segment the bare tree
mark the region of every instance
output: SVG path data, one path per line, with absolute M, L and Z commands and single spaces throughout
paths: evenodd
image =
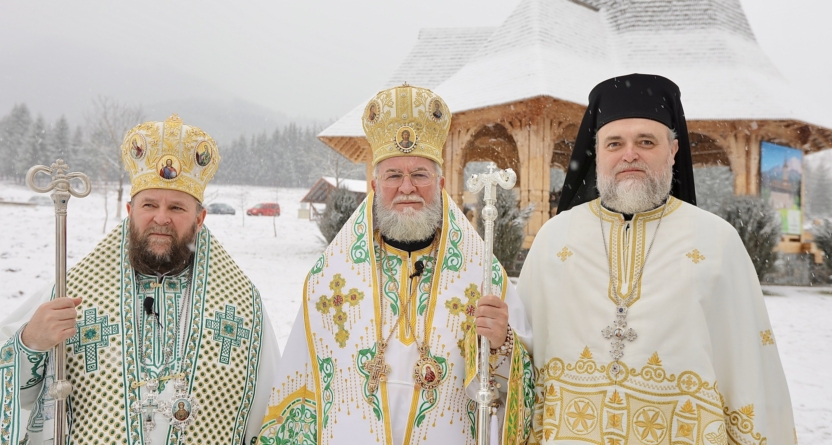
M 277 237 L 276 222 L 276 220 L 279 215 L 279 210 L 272 215 L 273 217 L 273 229 L 274 237 Z M 278 207 L 279 205 L 279 189 L 277 186 L 275 189 L 275 202 L 278 203 Z
M 308 153 L 313 160 L 314 164 L 320 166 L 324 175 L 334 177 L 336 181 L 336 187 L 340 186 L 343 179 L 354 177 L 362 174 L 365 170 L 365 165 L 351 162 L 345 157 L 334 150 L 327 150 L 320 153 L 310 152 Z M 309 178 L 313 183 L 318 178 Z
M 91 136 L 91 141 L 105 185 L 103 190 L 106 195 L 106 184 L 108 180 L 115 178 L 118 184 L 117 197 L 116 218 L 120 220 L 123 203 L 124 180 L 126 176 L 120 150 L 123 139 L 127 132 L 133 127 L 145 120 L 141 105 L 130 105 L 122 103 L 111 97 L 99 96 L 92 101 L 92 107 L 85 115 L 86 122 Z M 107 212 L 105 207 L 105 219 L 107 216 Z

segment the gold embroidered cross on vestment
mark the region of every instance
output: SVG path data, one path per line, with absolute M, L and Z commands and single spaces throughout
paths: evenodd
M 695 264 L 697 264 L 701 261 L 706 260 L 705 256 L 701 255 L 697 248 L 693 250 L 693 251 L 686 254 L 686 256 L 692 260 Z

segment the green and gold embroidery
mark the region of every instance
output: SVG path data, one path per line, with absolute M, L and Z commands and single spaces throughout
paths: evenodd
M 286 398 L 284 402 L 277 406 L 269 408 L 269 412 L 263 425 L 259 441 L 257 437 L 252 438 L 252 444 L 269 445 L 318 445 L 317 430 L 317 413 L 314 393 L 308 391 L 306 387 L 303 387 Z
M 322 419 L 322 427 L 326 428 L 329 418 L 329 412 L 333 406 L 334 394 L 331 386 L 334 375 L 334 367 L 332 358 L 325 358 L 317 357 L 318 364 L 318 368 L 323 386 L 322 391 L 323 410 Z
M 462 231 L 456 222 L 456 217 L 454 212 L 449 212 L 448 215 L 449 230 L 448 228 L 447 239 L 449 244 L 446 251 L 442 268 L 443 271 L 448 270 L 456 272 L 460 271 L 463 263 L 463 256 L 460 247 L 462 240 Z
M 382 293 L 386 299 L 390 302 L 390 308 L 393 316 L 398 316 L 401 309 L 400 304 L 398 276 L 402 267 L 403 261 L 398 255 L 387 255 L 377 254 L 378 262 L 385 262 L 380 269 L 382 272 Z
M 369 390 L 370 374 L 365 368 L 365 364 L 373 359 L 377 355 L 376 343 L 373 343 L 372 348 L 360 349 L 356 357 L 356 368 L 363 378 L 362 392 L 365 400 L 369 402 L 372 408 L 372 411 L 377 420 L 381 421 L 383 416 L 381 405 L 377 391 L 371 393 Z
M 360 264 L 368 261 L 370 257 L 368 248 L 367 231 L 367 226 L 365 218 L 363 216 L 366 211 L 367 201 L 361 204 L 358 210 L 359 217 L 355 219 L 352 229 L 355 239 L 350 248 L 350 259 L 355 264 Z

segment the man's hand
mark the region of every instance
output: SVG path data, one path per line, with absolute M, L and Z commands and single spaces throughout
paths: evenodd
M 49 302 L 45 303 L 38 308 L 21 334 L 21 341 L 28 348 L 40 351 L 46 351 L 73 336 L 76 331 L 76 318 L 77 312 L 75 308 L 81 303 L 82 298 L 57 298 Z
M 492 349 L 498 348 L 505 342 L 508 326 L 508 305 L 498 297 L 493 295 L 486 295 L 479 299 L 478 306 L 475 312 L 477 334 L 488 338 Z

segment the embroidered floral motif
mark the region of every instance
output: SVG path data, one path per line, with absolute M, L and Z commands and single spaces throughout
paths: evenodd
M 588 433 L 594 429 L 598 416 L 597 408 L 593 405 L 591 401 L 585 398 L 575 398 L 566 406 L 566 420 L 567 426 L 574 434 L 583 435 Z
M 646 407 L 636 412 L 635 417 L 634 428 L 640 440 L 646 444 L 651 445 L 660 443 L 664 438 L 667 431 L 668 421 L 661 411 L 652 407 Z

